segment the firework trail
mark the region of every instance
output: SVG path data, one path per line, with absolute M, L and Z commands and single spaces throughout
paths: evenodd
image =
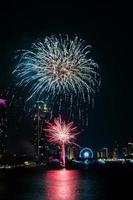
M 21 57 L 18 64 L 13 72 L 13 73 L 17 78 L 17 85 L 22 87 L 28 90 L 27 102 L 33 101 L 44 100 L 47 98 L 50 103 L 52 108 L 52 112 L 54 113 L 54 110 L 61 113 L 64 109 L 66 111 L 65 107 L 67 104 L 67 111 L 70 116 L 77 110 L 78 110 L 79 119 L 82 118 L 84 110 L 85 104 L 89 105 L 91 101 L 91 95 L 94 95 L 99 87 L 100 83 L 99 68 L 97 63 L 89 57 L 91 45 L 86 46 L 84 41 L 76 36 L 72 41 L 67 35 L 64 37 L 60 35 L 58 38 L 54 36 L 46 37 L 42 41 L 38 41 L 32 46 L 31 50 L 27 50 L 21 51 Z
M 69 144 L 73 144 L 79 147 L 80 146 L 73 141 L 77 138 L 75 137 L 80 133 L 76 132 L 77 127 L 75 126 L 74 126 L 73 122 L 67 123 L 61 119 L 61 116 L 60 116 L 56 118 L 55 118 L 53 122 L 54 123 L 49 123 L 49 122 L 47 123 L 48 125 L 47 129 L 43 129 L 48 133 L 46 135 L 48 139 L 49 142 L 53 143 L 57 144 L 56 143 L 61 145 L 61 162 L 62 160 L 64 167 L 65 165 L 65 145 Z

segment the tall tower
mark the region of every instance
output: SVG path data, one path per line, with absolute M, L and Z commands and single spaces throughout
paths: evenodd
M 133 142 L 128 142 L 128 145 L 127 150 L 128 156 L 133 156 Z
M 35 152 L 36 157 L 38 160 L 42 160 L 46 158 L 47 154 L 48 146 L 47 144 L 45 135 L 43 129 L 45 128 L 46 122 L 47 121 L 49 120 L 49 110 L 48 106 L 45 102 L 41 101 L 37 101 L 35 107 L 35 111 L 33 123 L 33 144 Z
M 68 160 L 70 160 L 74 159 L 74 150 L 72 146 L 69 146 L 67 149 L 66 156 Z
M 8 138 L 7 131 L 7 110 L 6 101 L 5 99 L 1 99 L 0 97 L 0 156 L 1 156 L 6 153 L 7 153 L 7 136 Z

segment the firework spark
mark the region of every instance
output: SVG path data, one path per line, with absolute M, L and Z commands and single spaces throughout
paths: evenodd
M 89 56 L 91 45 L 86 46 L 83 40 L 76 36 L 72 41 L 68 36 L 62 37 L 61 34 L 58 38 L 54 36 L 47 37 L 46 36 L 42 42 L 39 41 L 34 44 L 33 45 L 30 51 L 29 50 L 21 51 L 22 55 L 20 60 L 18 64 L 13 72 L 17 77 L 17 85 L 28 89 L 28 93 L 27 102 L 31 100 L 44 100 L 47 98 L 52 105 L 57 108 L 57 101 L 58 103 L 58 111 L 59 113 L 67 102 L 69 106 L 69 114 L 71 115 L 73 108 L 78 108 L 79 112 L 79 119 L 82 114 L 81 104 L 86 103 L 86 105 L 90 104 L 90 96 L 96 92 L 99 87 L 100 83 L 100 78 L 98 70 L 98 64 Z
M 43 129 L 47 132 L 46 136 L 48 137 L 48 141 L 52 143 L 53 143 L 57 144 L 56 143 L 61 145 L 61 150 L 62 148 L 61 155 L 61 159 L 63 163 L 64 167 L 65 165 L 65 145 L 68 144 L 73 144 L 77 146 L 80 146 L 73 141 L 74 140 L 75 140 L 77 135 L 80 133 L 76 132 L 77 127 L 75 126 L 74 126 L 73 122 L 67 123 L 64 121 L 63 122 L 60 115 L 59 117 L 55 118 L 53 123 L 49 123 L 48 121 L 48 125 L 47 129 Z
M 6 106 L 7 100 L 4 99 L 0 99 L 0 105 Z

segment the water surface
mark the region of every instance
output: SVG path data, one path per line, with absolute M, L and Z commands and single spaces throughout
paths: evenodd
M 65 170 L 67 169 L 53 170 L 26 169 L 24 170 L 18 170 L 0 171 L 0 200 L 9 200 L 7 199 L 14 200 L 110 200 L 121 199 L 123 198 L 127 200 L 129 199 L 132 193 L 132 185 L 130 182 L 133 177 L 131 172 L 129 175 L 128 171 L 124 172 L 120 171 L 114 172 L 113 171 L 107 172 L 94 172 L 75 170 Z

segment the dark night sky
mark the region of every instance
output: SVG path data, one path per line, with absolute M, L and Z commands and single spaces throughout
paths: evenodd
M 111 145 L 116 140 L 122 144 L 126 143 L 133 138 L 132 111 L 132 102 L 133 98 L 132 93 L 132 42 L 133 38 L 132 23 L 132 15 L 130 11 L 130 6 L 111 4 L 101 4 L 89 3 L 85 5 L 69 5 L 68 3 L 56 4 L 44 3 L 46 4 L 39 3 L 25 4 L 23 0 L 23 4 L 9 3 L 1 5 L 0 12 L 0 89 L 10 84 L 9 78 L 14 64 L 13 58 L 17 49 L 30 48 L 32 42 L 34 42 L 37 37 L 42 37 L 48 35 L 62 33 L 66 33 L 72 37 L 75 33 L 86 41 L 86 42 L 92 45 L 92 55 L 95 60 L 99 64 L 101 71 L 102 85 L 101 83 L 100 95 L 96 97 L 96 102 L 95 109 L 90 109 L 89 117 L 90 121 L 89 126 L 84 132 L 82 139 L 82 144 L 96 148 Z M 15 142 L 16 133 L 8 133 L 13 137 Z M 25 131 L 25 136 L 17 136 L 20 140 L 28 135 Z

